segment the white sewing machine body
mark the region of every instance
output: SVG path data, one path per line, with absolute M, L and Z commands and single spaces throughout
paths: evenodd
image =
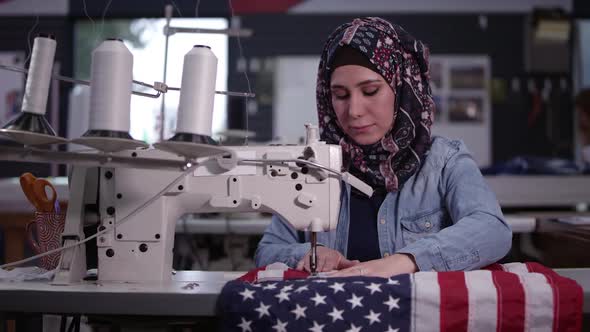
M 120 220 L 153 197 L 180 175 L 182 171 L 166 171 L 131 168 L 100 168 L 98 184 L 95 172 L 88 172 L 87 168 L 74 167 L 70 190 L 71 194 L 63 240 L 83 237 L 81 232 L 84 221 L 84 205 L 98 197 L 99 230 L 115 226 L 97 238 L 98 254 L 98 279 L 113 281 L 163 281 L 171 279 L 175 224 L 181 216 L 188 213 L 229 212 L 245 212 L 252 211 L 272 213 L 280 216 L 298 230 L 328 231 L 336 228 L 339 216 L 341 184 L 337 176 L 290 162 L 263 162 L 241 163 L 232 168 L 222 164 L 229 159 L 220 155 L 206 160 L 197 166 L 193 173 L 185 177 L 170 190 L 120 225 Z M 317 163 L 336 170 L 341 170 L 341 147 L 317 141 L 307 145 L 265 146 L 246 146 L 224 147 L 233 152 L 240 159 L 254 159 L 275 160 L 296 159 L 304 155 L 304 150 L 313 151 Z M 72 267 L 81 274 L 84 253 L 72 254 L 68 249 L 63 253 L 55 283 L 60 283 L 60 275 L 68 274 L 67 267 Z M 152 149 L 121 152 L 114 154 L 158 159 L 179 158 L 170 153 Z M 79 278 L 71 275 L 65 279 L 72 281 Z M 75 255 L 75 261 L 67 262 Z

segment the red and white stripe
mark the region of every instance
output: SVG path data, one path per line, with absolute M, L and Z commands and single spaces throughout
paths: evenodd
M 553 290 L 545 275 L 538 273 L 530 273 L 525 264 L 511 263 L 504 265 L 505 270 L 518 275 L 521 283 L 524 289 L 525 299 L 525 312 L 524 331 L 530 331 L 549 332 L 553 331 L 554 306 L 553 299 Z
M 495 264 L 484 270 L 464 272 L 418 272 L 413 275 L 412 331 L 536 331 L 543 332 L 580 330 L 583 295 L 580 287 L 574 281 L 560 276 L 552 270 L 535 263 L 512 263 L 504 265 Z
M 440 288 L 438 285 L 438 278 L 437 273 L 429 272 L 418 272 L 413 275 L 412 286 L 413 295 L 412 312 L 412 331 L 436 331 L 440 329 L 439 321 L 440 323 Z
M 497 331 L 498 303 L 498 294 L 494 284 L 492 272 L 483 270 L 474 271 L 465 274 L 465 281 L 468 292 L 468 314 L 467 331 Z

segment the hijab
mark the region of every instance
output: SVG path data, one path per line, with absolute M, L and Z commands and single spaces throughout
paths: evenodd
M 428 49 L 421 41 L 417 40 L 402 28 L 383 19 L 374 17 L 356 19 L 337 28 L 329 37 L 322 52 L 318 73 L 316 91 L 317 106 L 321 139 L 330 144 L 339 144 L 343 151 L 343 168 L 370 185 L 378 192 L 396 192 L 419 169 L 431 144 L 431 127 L 435 108 L 429 82 Z M 362 65 L 380 74 L 395 92 L 395 101 L 393 109 L 393 126 L 380 141 L 369 145 L 359 145 L 343 132 L 338 123 L 331 101 L 330 80 L 334 67 L 349 63 Z M 364 63 L 355 56 L 350 56 L 350 52 L 341 52 L 343 47 L 352 48 L 367 59 Z M 343 58 L 340 54 L 349 54 Z

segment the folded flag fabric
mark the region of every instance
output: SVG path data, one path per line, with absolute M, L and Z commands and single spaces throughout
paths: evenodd
M 284 263 L 274 263 L 266 266 L 251 270 L 236 280 L 247 282 L 279 281 L 291 279 L 298 279 L 305 278 L 309 277 L 310 273 L 303 271 L 290 268 Z
M 217 303 L 223 331 L 357 331 L 549 331 L 581 331 L 583 293 L 581 288 L 575 281 L 561 276 L 552 270 L 536 263 L 493 264 L 481 270 L 462 272 L 421 272 L 396 276 L 388 279 L 373 277 L 328 278 L 316 277 L 293 279 L 293 275 L 274 276 L 272 281 L 253 282 L 252 276 L 229 282 L 224 286 Z

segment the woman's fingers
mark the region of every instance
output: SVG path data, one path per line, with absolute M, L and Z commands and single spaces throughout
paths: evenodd
M 332 249 L 322 247 L 317 251 L 316 270 L 318 272 L 327 272 L 341 269 L 350 267 L 360 263 L 357 259 L 352 261 L 347 259 L 338 252 Z M 308 252 L 298 263 L 296 267 L 297 270 L 301 270 L 311 272 L 310 261 L 311 252 Z
M 352 267 L 336 271 L 333 272 L 326 275 L 328 277 L 346 277 L 359 276 L 363 276 L 365 272 L 362 268 L 354 266 Z
M 309 271 L 309 265 L 310 255 L 309 253 L 305 255 L 304 255 L 302 259 L 298 262 L 296 269 L 298 270 Z
M 303 259 L 301 259 L 298 263 L 296 267 L 297 270 L 303 270 L 304 266 Z
M 348 268 L 360 263 L 360 261 L 358 260 L 352 260 L 352 261 L 345 258 L 341 259 L 337 267 L 335 268 L 339 270 Z
M 324 255 L 326 256 L 321 255 L 323 256 L 318 256 L 318 261 L 316 267 L 316 272 L 321 272 L 325 271 L 325 268 L 329 262 L 329 255 Z M 310 271 L 311 273 L 311 268 Z
M 297 270 L 302 270 L 304 269 L 304 265 L 305 257 L 308 255 L 304 255 L 304 256 L 298 263 L 296 267 Z
M 347 260 L 338 252 L 334 251 L 327 255 L 324 263 L 321 268 L 322 269 L 318 269 L 319 272 L 327 272 L 339 269 L 340 268 L 340 264 L 343 260 Z

